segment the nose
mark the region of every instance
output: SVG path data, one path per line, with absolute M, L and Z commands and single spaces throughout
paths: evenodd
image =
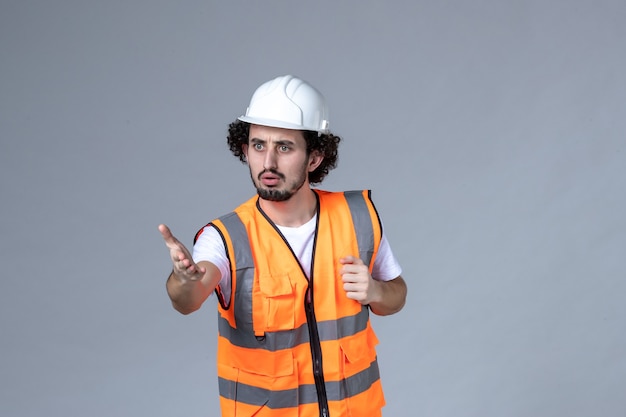
M 265 154 L 264 163 L 263 165 L 266 170 L 276 169 L 277 167 L 277 157 L 276 152 L 275 150 L 270 148 Z

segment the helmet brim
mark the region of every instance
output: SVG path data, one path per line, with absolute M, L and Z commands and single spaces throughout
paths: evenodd
M 320 129 L 316 127 L 312 127 L 295 124 L 288 123 L 284 121 L 253 117 L 243 115 L 239 117 L 238 116 L 238 120 L 252 124 L 280 128 L 295 130 L 306 130 L 313 131 L 324 134 L 328 134 L 330 130 L 326 129 Z

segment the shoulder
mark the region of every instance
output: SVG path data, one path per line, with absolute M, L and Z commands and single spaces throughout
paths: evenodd
M 222 215 L 214 219 L 203 226 L 196 232 L 194 239 L 194 243 L 208 230 L 213 230 L 210 234 L 213 238 L 217 237 L 221 232 L 219 230 L 225 221 L 232 218 L 241 218 L 246 217 L 253 212 L 259 196 L 253 196 L 245 202 L 241 204 L 232 211 Z
M 315 191 L 319 197 L 321 201 L 348 200 L 357 199 L 365 199 L 371 201 L 371 190 L 367 189 L 361 190 L 330 191 L 316 189 Z

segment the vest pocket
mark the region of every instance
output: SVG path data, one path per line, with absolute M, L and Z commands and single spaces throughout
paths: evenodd
M 375 347 L 379 342 L 374 332 L 369 328 L 358 334 L 350 337 L 340 339 L 340 344 L 343 355 L 342 373 L 343 378 L 348 378 L 368 368 L 372 362 L 376 360 L 376 352 Z
M 262 274 L 259 278 L 259 285 L 262 307 L 262 314 L 264 318 L 264 331 L 276 331 L 293 329 L 295 326 L 295 313 L 296 309 L 295 302 L 295 290 L 288 274 L 271 275 L 267 274 Z M 254 328 L 259 328 L 256 324 Z
M 240 353 L 230 358 L 230 364 L 218 363 L 220 398 L 222 414 L 235 417 L 266 416 L 273 416 L 278 410 L 285 417 L 298 416 L 298 380 L 295 361 L 293 354 L 289 349 L 268 354 L 267 352 L 257 354 L 253 351 L 241 355 Z M 256 357 L 256 360 L 250 360 L 249 357 Z
M 340 341 L 341 350 L 343 354 L 342 372 L 347 394 L 348 415 L 352 417 L 369 416 L 375 417 L 381 415 L 381 409 L 385 402 L 381 387 L 375 348 L 378 343 L 378 339 L 373 331 L 369 328 L 354 337 L 345 338 Z

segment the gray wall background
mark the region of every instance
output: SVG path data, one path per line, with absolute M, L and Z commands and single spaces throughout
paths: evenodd
M 408 305 L 399 315 L 373 319 L 381 342 L 379 352 L 387 401 L 386 416 L 622 416 L 626 414 L 626 264 L 626 135 L 626 3 L 618 0 L 332 2 L 118 1 L 0 1 L 0 330 L 0 416 L 204 416 L 217 415 L 215 299 L 189 317 L 171 309 L 163 284 L 171 266 L 156 226 L 163 221 L 186 243 L 203 223 L 232 209 L 252 193 L 247 168 L 230 155 L 225 144 L 226 125 L 243 112 L 255 87 L 274 76 L 291 73 L 312 81 L 330 100 L 332 130 L 343 138 L 339 166 L 321 187 L 332 190 L 370 188 L 410 287 Z

